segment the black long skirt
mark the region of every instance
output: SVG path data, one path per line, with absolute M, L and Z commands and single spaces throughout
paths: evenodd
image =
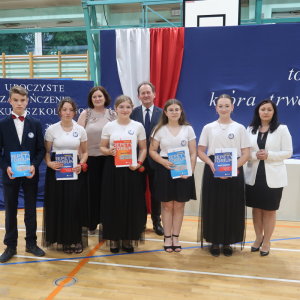
M 263 210 L 272 211 L 279 209 L 280 203 L 282 196 L 283 188 L 269 188 L 267 184 L 266 177 L 264 161 L 260 161 L 257 172 L 256 177 L 255 184 L 252 186 L 246 184 L 246 205 L 249 207 L 258 208 Z
M 200 237 L 202 247 L 204 238 L 208 243 L 230 245 L 228 244 L 242 243 L 242 247 L 245 239 L 245 207 L 244 184 L 244 180 L 243 167 L 240 167 L 238 176 L 226 179 L 215 178 L 208 164 L 205 164 L 202 186 L 201 205 L 201 218 L 202 222 L 199 222 L 200 227 L 198 231 L 198 241 Z M 214 156 L 210 156 L 211 160 L 214 161 Z
M 89 217 L 88 228 L 94 231 L 101 222 L 100 217 L 100 206 L 101 188 L 102 178 L 105 160 L 106 160 L 106 156 L 89 156 L 87 161 L 88 167 L 88 175 L 89 197 L 89 201 L 88 205 Z
M 132 244 L 132 242 L 137 242 L 143 238 L 146 215 L 146 205 L 142 178 L 142 174 L 137 170 L 133 171 L 126 167 L 116 168 L 114 162 L 114 157 L 108 156 L 105 162 L 104 167 L 101 194 L 101 202 L 100 213 L 102 226 L 100 226 L 99 235 L 100 240 L 104 239 L 112 241 L 127 240 Z
M 154 181 L 154 196 L 155 200 L 163 202 L 175 201 L 180 202 L 186 202 L 190 200 L 196 200 L 196 192 L 195 188 L 194 175 L 186 179 L 178 178 L 172 179 L 170 170 L 169 170 L 162 165 L 157 163 Z
M 87 198 L 86 175 L 82 171 L 78 176 L 78 180 L 63 180 L 57 181 L 56 178 L 55 171 L 47 166 L 45 183 L 44 204 L 43 236 L 42 241 L 42 246 L 48 248 L 53 247 L 55 243 L 58 249 L 81 243 L 85 248 L 88 244 L 87 228 L 83 227 L 87 217 L 83 215 L 87 212 L 86 207 Z M 55 156 L 53 153 L 51 160 L 55 160 Z

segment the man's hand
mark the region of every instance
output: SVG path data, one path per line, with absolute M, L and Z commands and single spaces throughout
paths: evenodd
M 15 179 L 15 176 L 14 178 L 11 176 L 15 174 L 13 173 L 11 167 L 8 167 L 7 169 L 7 173 L 10 179 Z
M 29 179 L 33 178 L 34 174 L 35 176 L 35 167 L 36 166 L 32 165 L 31 164 L 30 169 L 31 176 L 27 176 L 25 177 Z

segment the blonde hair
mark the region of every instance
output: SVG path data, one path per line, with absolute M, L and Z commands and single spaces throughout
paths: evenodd
M 118 97 L 117 98 L 115 101 L 114 105 L 115 109 L 122 103 L 126 101 L 129 102 L 132 108 L 134 107 L 134 105 L 130 97 L 125 95 L 122 95 Z

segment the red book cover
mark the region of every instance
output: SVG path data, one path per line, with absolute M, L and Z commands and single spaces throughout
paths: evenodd
M 114 146 L 116 150 L 115 162 L 115 166 L 117 167 L 126 166 L 132 165 L 132 141 L 130 140 L 116 140 L 118 141 L 114 141 Z

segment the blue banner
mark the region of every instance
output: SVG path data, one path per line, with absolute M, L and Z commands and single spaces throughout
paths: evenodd
M 252 120 L 255 106 L 263 99 L 271 99 L 276 103 L 278 110 L 279 122 L 287 125 L 291 133 L 293 140 L 294 153 L 293 158 L 300 158 L 300 138 L 298 131 L 300 124 L 300 57 L 299 53 L 300 37 L 297 33 L 300 29 L 300 24 L 282 24 L 278 25 L 261 25 L 205 28 L 186 28 L 185 33 L 185 42 L 183 62 L 179 84 L 176 97 L 182 102 L 188 119 L 194 127 L 198 139 L 204 125 L 217 119 L 215 108 L 215 100 L 219 95 L 226 93 L 233 97 L 235 106 L 232 116 L 233 120 L 242 124 L 247 127 Z
M 247 127 L 252 120 L 255 106 L 262 100 L 268 98 L 273 100 L 278 107 L 279 122 L 287 125 L 291 133 L 293 140 L 294 153 L 293 158 L 300 158 L 300 137 L 297 132 L 300 125 L 300 57 L 299 53 L 300 43 L 300 24 L 277 24 L 275 25 L 260 25 L 217 27 L 185 28 L 185 39 L 183 60 L 176 98 L 182 102 L 188 120 L 192 125 L 196 133 L 198 140 L 204 125 L 214 121 L 218 118 L 214 107 L 216 98 L 221 94 L 226 93 L 233 97 L 235 106 L 232 116 L 233 120 L 242 124 Z M 121 93 L 117 68 L 115 46 L 115 31 L 101 31 L 101 63 L 102 85 L 114 96 Z
M 89 90 L 94 86 L 94 82 L 90 81 L 57 80 L 19 79 L 0 79 L 0 119 L 12 113 L 11 106 L 8 101 L 10 88 L 15 85 L 19 85 L 27 89 L 29 96 L 29 102 L 27 108 L 27 113 L 32 116 L 40 120 L 44 133 L 48 126 L 57 122 L 60 120 L 57 114 L 57 107 L 60 101 L 61 100 L 66 97 L 70 97 L 75 100 L 79 109 L 79 113 L 87 107 L 87 98 Z M 46 166 L 43 161 L 40 167 L 40 176 L 38 196 L 38 206 L 43 206 L 45 176 Z M 0 209 L 4 209 L 4 202 L 1 175 L 1 171 L 0 173 Z M 24 208 L 24 198 L 22 188 L 21 190 L 19 200 L 19 208 Z

